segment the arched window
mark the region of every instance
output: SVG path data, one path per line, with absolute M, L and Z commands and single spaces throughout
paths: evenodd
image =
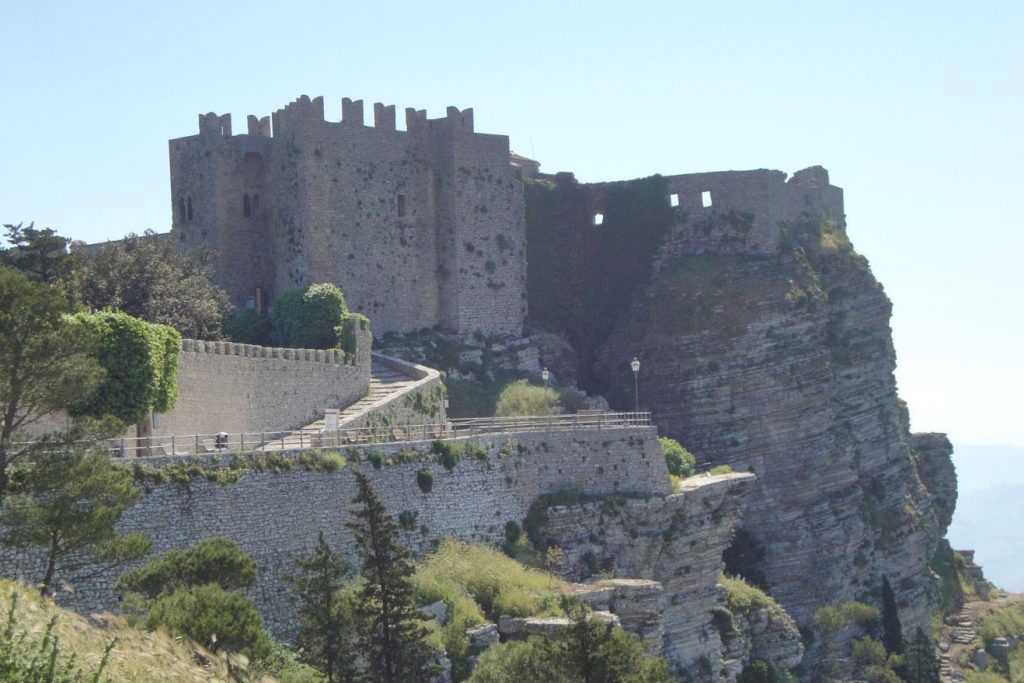
M 248 194 L 244 194 L 243 199 L 243 215 L 247 217 L 251 217 L 252 211 L 250 196 Z

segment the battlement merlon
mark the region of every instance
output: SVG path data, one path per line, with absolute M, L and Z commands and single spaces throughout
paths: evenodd
M 252 115 L 247 116 L 247 134 L 253 136 L 268 137 L 301 127 L 309 123 L 326 121 L 323 96 L 313 98 L 303 95 L 269 116 L 259 117 Z M 448 106 L 444 117 L 428 119 L 426 109 L 406 108 L 406 131 L 411 132 L 421 129 L 434 130 L 445 128 L 471 133 L 475 133 L 473 108 L 460 109 L 454 106 Z M 232 137 L 231 114 L 220 115 L 211 112 L 199 115 L 199 134 L 208 137 Z M 365 126 L 364 101 L 344 97 L 341 103 L 341 123 L 356 126 Z M 386 105 L 374 102 L 374 129 L 396 131 L 396 109 L 394 105 Z

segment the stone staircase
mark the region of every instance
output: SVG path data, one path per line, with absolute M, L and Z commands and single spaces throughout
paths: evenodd
M 358 416 L 381 401 L 406 392 L 419 380 L 386 366 L 374 358 L 371 363 L 371 375 L 369 391 L 364 397 L 345 408 L 339 414 L 338 423 L 341 427 L 349 420 Z M 325 420 L 321 419 L 303 427 L 303 431 L 322 431 L 325 426 Z
M 338 429 L 343 430 L 352 425 L 357 424 L 375 409 L 415 389 L 422 384 L 425 378 L 401 371 L 395 363 L 379 359 L 375 354 L 371 359 L 371 374 L 369 390 L 365 396 L 340 410 L 338 418 Z M 299 429 L 268 442 L 257 449 L 261 451 L 298 450 L 311 447 L 330 446 L 330 443 L 321 443 L 321 433 L 325 431 L 326 424 L 325 419 L 321 418 L 304 426 Z
M 938 645 L 938 657 L 940 665 L 940 680 L 944 683 L 959 683 L 966 680 L 958 660 L 965 652 L 969 652 L 978 640 L 978 636 L 974 627 L 975 622 L 973 605 L 965 605 L 958 613 L 949 615 L 944 620 L 942 632 Z

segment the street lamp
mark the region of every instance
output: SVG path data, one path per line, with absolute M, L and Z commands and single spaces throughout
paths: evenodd
M 634 375 L 635 401 L 635 412 L 639 412 L 638 389 L 638 375 L 640 367 L 640 362 L 636 356 L 630 361 L 630 366 Z
M 545 366 L 542 370 L 541 375 L 545 388 L 547 388 L 550 376 L 550 372 Z

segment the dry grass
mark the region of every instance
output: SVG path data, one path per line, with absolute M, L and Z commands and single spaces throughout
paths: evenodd
M 128 626 L 124 619 L 110 615 L 97 615 L 93 618 L 102 625 L 95 625 L 77 614 L 60 608 L 48 599 L 41 598 L 37 592 L 17 582 L 0 579 L 0 608 L 5 619 L 14 593 L 19 595 L 16 615 L 17 631 L 41 638 L 51 618 L 57 614 L 55 632 L 59 640 L 61 652 L 68 654 L 74 653 L 81 669 L 92 672 L 98 664 L 107 644 L 113 637 L 117 641 L 104 672 L 104 680 L 134 682 L 158 681 L 169 683 L 201 681 L 229 681 L 221 662 L 216 662 L 208 669 L 196 663 L 196 654 L 200 654 L 192 644 L 178 641 L 162 632 L 148 632 Z

